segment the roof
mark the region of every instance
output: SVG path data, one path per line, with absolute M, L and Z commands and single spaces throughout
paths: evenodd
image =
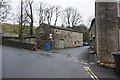
M 48 26 L 52 28 L 62 30 L 74 32 L 80 33 L 80 32 L 75 30 L 64 28 L 63 28 L 56 26 L 56 27 L 52 25 L 49 25 L 45 23 L 40 24 L 43 26 Z M 36 29 L 37 30 L 40 26 Z
M 36 38 L 36 35 L 34 34 L 32 35 L 30 35 L 23 38 L 25 39 L 32 38 Z
M 90 31 L 92 27 L 93 23 L 95 23 L 95 17 L 91 22 L 91 24 L 89 30 Z

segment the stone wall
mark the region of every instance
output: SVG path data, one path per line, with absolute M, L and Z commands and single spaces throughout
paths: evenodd
M 117 21 L 118 23 L 117 19 L 118 21 L 117 17 L 118 13 L 117 15 L 117 2 L 96 2 L 96 8 L 95 12 L 96 16 L 95 14 L 96 22 L 96 32 L 97 48 L 97 53 L 99 58 L 101 62 L 107 62 L 107 63 L 115 61 L 113 60 L 113 56 L 111 54 L 112 52 L 117 51 L 118 51 L 118 27 L 117 23 L 118 25 Z
M 96 50 L 96 30 L 95 19 L 93 19 L 91 23 L 91 27 L 89 31 L 90 39 L 90 46 L 95 52 Z
M 18 48 L 31 50 L 34 48 L 34 45 L 30 43 L 27 43 L 13 40 L 7 39 L 2 39 L 2 45 L 13 47 Z
M 40 48 L 45 45 L 46 42 L 50 42 L 51 43 L 53 47 L 58 48 L 59 48 L 59 40 L 62 40 L 60 39 L 64 40 L 64 47 L 66 48 L 73 47 L 82 46 L 83 44 L 83 34 L 81 33 L 75 32 L 71 30 L 61 29 L 63 28 L 57 28 L 50 25 L 44 24 L 42 25 L 36 29 L 36 41 L 39 46 L 39 48 Z M 49 34 L 52 33 L 53 35 L 53 40 L 52 42 L 49 38 Z
M 48 26 L 44 24 L 42 25 L 36 29 L 36 41 L 39 49 L 40 48 L 44 48 L 46 43 L 49 42 L 52 46 L 52 43 L 50 39 L 49 38 L 50 33 L 53 33 L 53 29 Z
M 65 48 L 75 47 L 79 46 L 83 46 L 83 34 L 81 33 L 74 32 L 62 30 L 56 29 L 54 29 L 54 34 L 55 44 L 58 49 L 59 47 L 59 40 L 62 39 L 64 40 Z M 78 42 L 79 42 L 79 43 L 78 44 Z

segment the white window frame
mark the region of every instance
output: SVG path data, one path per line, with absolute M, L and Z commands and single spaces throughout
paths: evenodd
M 120 17 L 120 0 L 117 0 L 117 7 L 118 13 L 118 17 Z

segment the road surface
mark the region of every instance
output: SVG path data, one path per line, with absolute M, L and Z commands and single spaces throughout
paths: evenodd
M 81 64 L 75 56 L 68 58 L 70 57 L 65 56 L 65 54 L 51 54 L 50 56 L 42 55 L 45 53 L 38 51 L 32 51 L 21 49 L 14 48 L 10 47 L 3 46 L 2 49 L 2 71 L 3 69 L 2 76 L 4 78 L 91 78 L 87 72 L 86 72 L 84 68 L 86 65 Z M 78 52 L 80 53 L 83 51 L 81 51 L 80 47 Z

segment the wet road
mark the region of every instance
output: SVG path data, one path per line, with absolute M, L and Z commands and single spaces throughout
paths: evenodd
M 88 50 L 89 46 L 85 46 L 83 47 L 73 48 L 63 49 L 56 51 L 59 53 L 67 55 L 70 54 L 71 57 L 75 57 L 79 59 L 80 60 L 88 60 Z
M 57 54 L 52 54 L 49 56 L 43 55 L 42 56 L 43 52 L 37 51 L 29 51 L 27 50 L 14 48 L 3 46 L 2 51 L 2 70 L 3 70 L 2 74 L 3 78 L 90 78 L 90 77 L 87 72 L 86 72 L 84 68 L 87 65 L 82 64 L 77 58 L 79 58 L 76 56 L 79 56 L 81 60 L 83 57 L 82 55 L 86 48 L 74 48 L 74 50 L 71 49 L 63 51 L 62 49 L 63 53 L 59 50 Z M 65 55 L 69 53 L 71 53 L 70 56 L 72 57 L 68 57 Z M 87 54 L 84 56 L 87 57 Z M 70 52 L 65 52 L 68 51 Z M 74 51 L 76 52 L 71 52 Z

